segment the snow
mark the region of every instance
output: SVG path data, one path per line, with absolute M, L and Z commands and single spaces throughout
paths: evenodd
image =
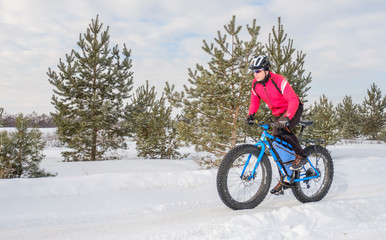
M 58 176 L 49 178 L 29 179 L 0 179 L 0 239 L 14 240 L 50 240 L 79 239 L 83 240 L 132 239 L 163 239 L 167 240 L 196 239 L 355 239 L 386 239 L 386 184 L 384 180 L 386 171 L 386 144 L 363 144 L 333 146 L 329 147 L 335 166 L 335 171 L 333 184 L 327 196 L 320 202 L 303 204 L 297 201 L 290 190 L 283 196 L 268 195 L 262 203 L 254 209 L 238 211 L 231 210 L 223 204 L 217 194 L 216 185 L 216 170 L 200 170 L 192 160 L 147 160 L 136 157 L 134 148 L 125 152 L 123 160 L 88 162 L 63 162 L 60 154 L 61 148 L 47 147 L 44 152 L 46 156 L 41 165 L 48 172 L 57 172 Z M 271 185 L 276 185 L 276 174 Z

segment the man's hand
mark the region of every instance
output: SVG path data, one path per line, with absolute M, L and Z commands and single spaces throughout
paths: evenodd
M 248 114 L 248 115 L 245 121 L 246 124 L 253 125 L 254 115 L 252 114 Z
M 290 121 L 288 117 L 283 117 L 285 118 L 280 118 L 277 122 L 277 127 L 280 128 L 285 128 L 289 126 L 289 121 Z

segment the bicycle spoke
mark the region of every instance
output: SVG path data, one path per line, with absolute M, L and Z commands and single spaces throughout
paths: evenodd
M 247 166 L 244 165 L 246 160 L 249 155 L 242 155 L 235 160 L 228 174 L 228 187 L 230 195 L 238 202 L 244 202 L 249 200 L 255 196 L 259 192 L 262 181 L 263 176 L 261 173 L 261 166 L 258 166 L 254 173 L 252 175 L 257 159 L 255 156 L 252 156 Z M 241 175 L 244 169 L 244 173 L 241 177 Z
M 325 168 L 326 160 L 322 154 L 319 154 L 315 153 L 311 155 L 310 154 L 309 158 L 314 168 L 318 171 L 319 175 L 319 177 L 315 178 L 302 182 L 300 182 L 301 189 L 302 189 L 304 194 L 309 197 L 313 197 L 319 194 L 324 185 L 326 175 L 325 171 L 327 170 Z

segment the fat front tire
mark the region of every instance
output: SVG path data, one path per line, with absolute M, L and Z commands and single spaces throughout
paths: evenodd
M 318 145 L 311 146 L 307 146 L 304 150 L 308 158 L 311 162 L 315 169 L 320 173 L 319 177 L 308 180 L 295 183 L 295 185 L 292 189 L 294 195 L 299 201 L 303 203 L 312 202 L 316 202 L 322 200 L 327 194 L 331 186 L 333 180 L 334 168 L 332 159 L 328 151 L 324 148 Z M 311 176 L 316 173 L 308 162 L 301 170 L 296 172 L 296 178 Z
M 234 210 L 246 209 L 250 209 L 254 208 L 262 202 L 266 196 L 271 185 L 272 171 L 269 160 L 265 153 L 262 158 L 255 171 L 253 170 L 255 166 L 261 150 L 260 148 L 249 144 L 243 144 L 235 147 L 224 157 L 220 165 L 217 175 L 217 188 L 219 196 L 225 205 Z M 247 159 L 250 157 L 249 162 Z

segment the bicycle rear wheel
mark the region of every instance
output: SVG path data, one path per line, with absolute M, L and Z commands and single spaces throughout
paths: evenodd
M 235 210 L 244 209 L 250 209 L 255 207 L 261 203 L 267 195 L 271 182 L 272 172 L 270 163 L 265 153 L 255 171 L 253 171 L 260 153 L 261 149 L 253 145 L 245 144 L 234 148 L 225 156 L 220 165 L 217 176 L 217 189 L 220 197 L 224 204 L 230 208 Z M 249 155 L 250 157 L 248 162 Z
M 333 178 L 334 168 L 332 159 L 328 151 L 324 148 L 318 145 L 308 146 L 304 150 L 310 161 L 315 169 L 319 172 L 320 176 L 316 178 L 295 183 L 295 185 L 292 189 L 294 195 L 299 201 L 303 203 L 310 202 L 314 202 L 322 200 L 327 194 L 331 186 Z M 316 174 L 314 170 L 308 162 L 301 170 L 296 172 L 296 178 L 303 177 L 308 177 L 312 176 Z

